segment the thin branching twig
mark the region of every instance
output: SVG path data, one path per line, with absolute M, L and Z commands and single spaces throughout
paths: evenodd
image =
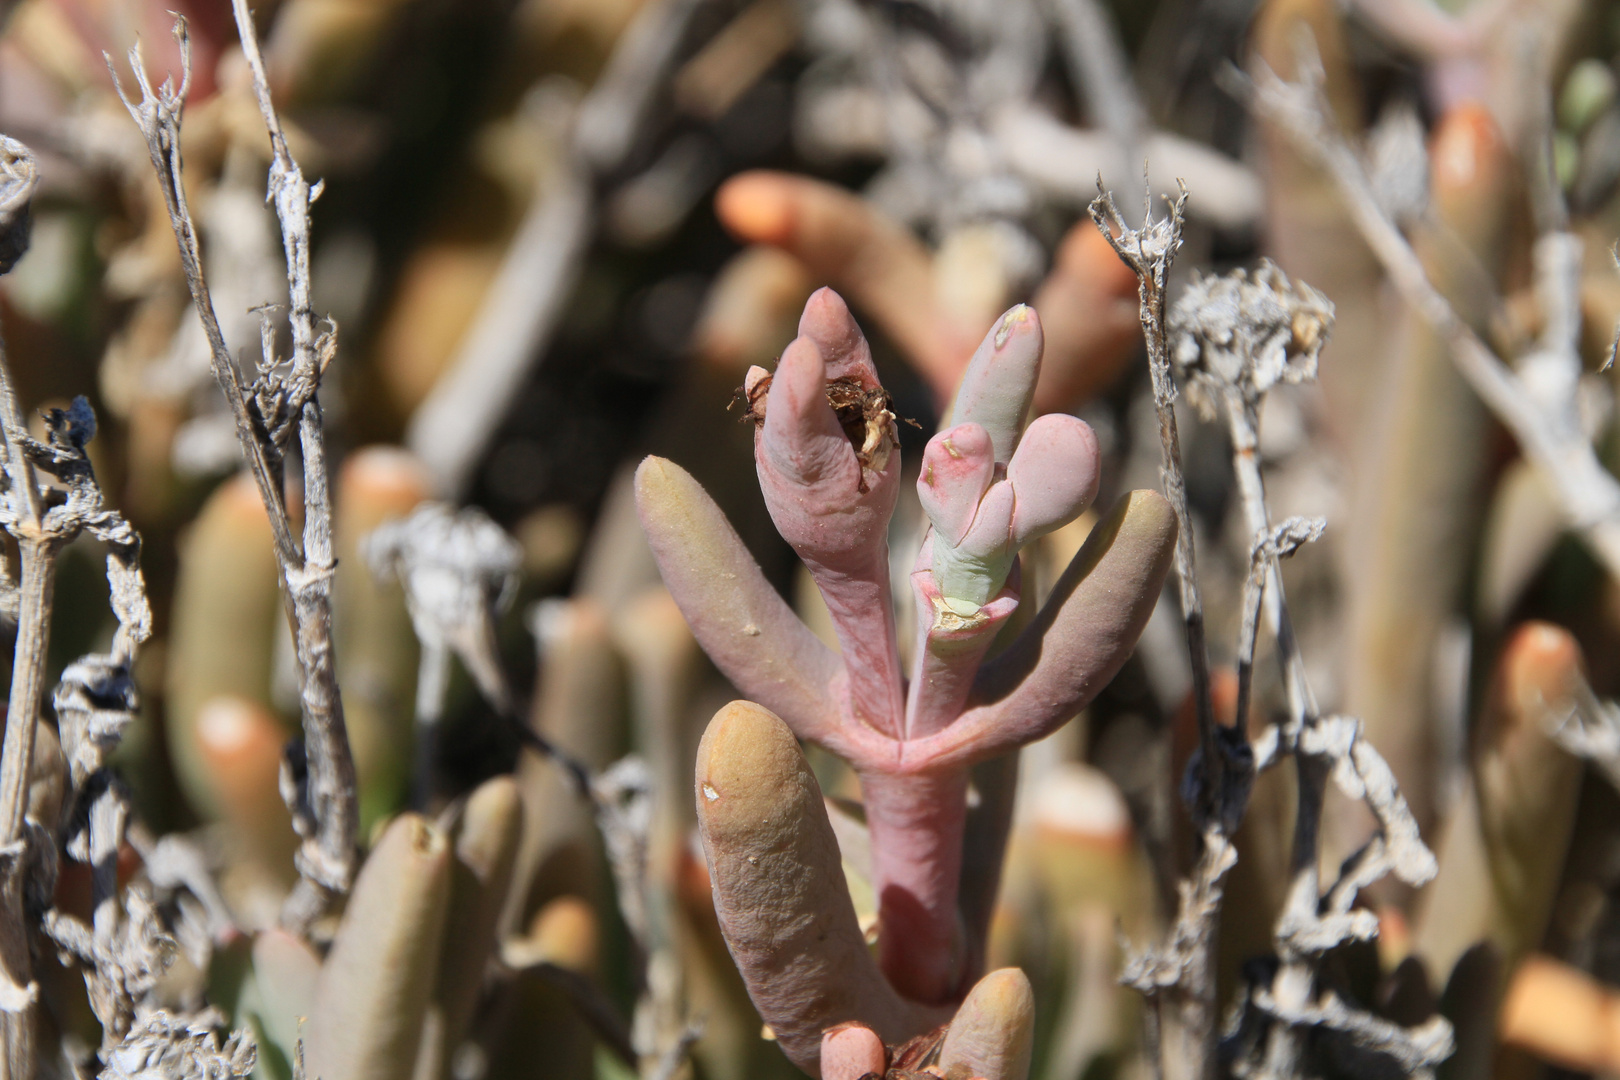
M 1302 1076 L 1311 1036 L 1350 1038 L 1358 1050 L 1392 1060 L 1415 1076 L 1428 1075 L 1451 1051 L 1451 1030 L 1442 1018 L 1411 1031 L 1375 1017 L 1319 988 L 1319 958 L 1340 945 L 1377 936 L 1377 917 L 1352 908 L 1359 891 L 1390 873 L 1415 887 L 1433 877 L 1436 867 L 1389 769 L 1352 717 L 1321 717 L 1295 637 L 1278 563 L 1323 534 L 1325 521 L 1293 517 L 1272 529 L 1259 460 L 1259 419 L 1265 395 L 1279 383 L 1314 380 L 1318 356 L 1332 330 L 1332 305 L 1308 285 L 1292 282 L 1275 266 L 1266 262 L 1252 275 L 1240 269 L 1225 277 L 1196 280 L 1175 308 L 1176 361 L 1193 401 L 1207 419 L 1224 418 L 1231 434 L 1233 460 L 1247 525 L 1253 536 L 1240 647 L 1238 729 L 1244 725 L 1262 597 L 1266 596 L 1289 706 L 1285 722 L 1270 728 L 1248 762 L 1253 770 L 1266 769 L 1285 753 L 1294 757 L 1298 784 L 1291 882 L 1275 934 L 1279 965 L 1266 984 L 1251 987 L 1245 1005 L 1263 1015 L 1261 1024 L 1249 1015 L 1237 1028 L 1244 1046 L 1231 1049 L 1240 1074 L 1286 1080 Z M 1319 877 L 1321 815 L 1330 778 L 1351 798 L 1366 803 L 1378 823 L 1376 834 L 1345 866 L 1324 895 Z M 1240 818 L 1242 804 L 1220 808 Z M 1247 790 L 1231 792 L 1246 802 Z
M 283 906 L 282 923 L 303 933 L 352 882 L 356 861 L 358 793 L 337 680 L 332 635 L 331 587 L 334 568 L 328 465 L 318 388 L 336 350 L 335 325 L 320 329 L 310 301 L 310 208 L 322 185 L 309 185 L 291 154 L 273 106 L 253 21 L 245 0 L 233 0 L 234 15 L 273 152 L 267 193 L 280 221 L 287 266 L 292 357 L 283 363 L 266 347 L 253 382 L 244 388 L 221 331 L 202 269 L 200 246 L 185 195 L 180 150 L 180 123 L 191 70 L 185 20 L 177 19 L 175 32 L 181 46 L 182 78 L 177 88 L 169 78 L 154 90 L 137 47 L 129 57 L 141 97 L 138 102 L 117 90 L 145 137 L 179 246 L 186 279 L 209 344 L 211 366 L 231 408 L 240 444 L 268 513 L 298 660 L 306 768 L 303 781 L 287 785 L 295 827 L 304 839 L 296 859 L 301 878 Z M 304 521 L 301 541 L 295 534 L 284 493 L 284 463 L 295 432 L 302 465 Z
M 1202 602 L 1197 585 L 1193 528 L 1185 492 L 1166 317 L 1168 273 L 1182 243 L 1187 195 L 1185 186 L 1165 217 L 1154 220 L 1149 195 L 1140 230 L 1129 227 L 1110 193 L 1102 192 L 1089 206 L 1092 218 L 1119 256 L 1138 276 L 1140 316 L 1145 336 L 1161 446 L 1163 488 L 1179 522 L 1175 566 L 1192 670 L 1192 686 L 1200 748 L 1188 771 L 1189 804 L 1203 845 L 1191 882 L 1182 882 L 1177 920 L 1167 947 L 1132 958 L 1121 979 L 1140 990 L 1161 1013 L 1156 1027 L 1166 1044 L 1148 1051 L 1183 1078 L 1212 1076 L 1217 1022 L 1213 954 L 1223 878 L 1236 862 L 1226 815 L 1216 809 L 1225 799 L 1227 753 L 1213 712 Z M 1172 1018 L 1162 1014 L 1164 1002 L 1176 1011 Z
M 0 1064 L 6 1080 L 28 1080 L 34 1072 L 33 1015 L 39 987 L 33 980 L 24 898 L 28 860 L 24 818 L 35 737 L 35 723 L 42 695 L 58 541 L 45 530 L 35 469 L 23 451 L 25 432 L 12 386 L 3 346 L 0 340 L 0 424 L 4 430 L 0 456 L 7 487 L 0 500 L 6 530 L 18 540 L 21 578 L 12 580 L 9 567 L 0 564 L 8 599 L 15 599 L 17 628 L 3 749 L 0 753 L 0 1039 L 4 1043 Z M 27 249 L 32 198 L 38 175 L 32 154 L 20 143 L 0 135 L 0 272 L 8 271 Z
M 1527 457 L 1542 471 L 1563 505 L 1573 527 L 1583 535 L 1610 573 L 1620 577 L 1620 483 L 1601 464 L 1580 424 L 1569 394 L 1558 387 L 1550 394 L 1509 367 L 1457 313 L 1429 279 L 1416 252 L 1380 206 L 1359 156 L 1334 124 L 1321 87 L 1320 59 L 1307 47 L 1299 65 L 1302 81 L 1291 84 L 1261 64 L 1253 81 L 1231 70 L 1225 82 L 1248 101 L 1252 109 L 1275 123 L 1336 182 L 1352 219 L 1402 296 L 1446 343 L 1460 373 L 1516 438 Z

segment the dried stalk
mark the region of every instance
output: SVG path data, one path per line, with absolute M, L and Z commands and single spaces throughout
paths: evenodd
M 1309 1040 L 1349 1039 L 1359 1050 L 1382 1055 L 1417 1076 L 1426 1075 L 1451 1052 L 1451 1028 L 1440 1018 L 1412 1031 L 1380 1020 L 1318 989 L 1318 961 L 1331 947 L 1376 935 L 1376 917 L 1351 909 L 1359 890 L 1390 873 L 1415 886 L 1431 878 L 1436 868 L 1387 766 L 1351 718 L 1320 716 L 1292 630 L 1277 563 L 1322 534 L 1323 522 L 1294 517 L 1272 529 L 1258 459 L 1258 423 L 1264 395 L 1280 381 L 1298 382 L 1315 377 L 1316 359 L 1332 327 L 1331 304 L 1309 287 L 1291 283 L 1270 263 L 1254 273 L 1196 282 L 1174 311 L 1175 363 L 1187 383 L 1190 398 L 1208 420 L 1223 415 L 1232 433 L 1234 463 L 1247 521 L 1255 535 L 1243 597 L 1238 724 L 1230 730 L 1200 712 L 1200 747 L 1183 782 L 1183 794 L 1204 844 L 1191 880 L 1182 884 L 1178 916 L 1167 946 L 1132 958 L 1123 978 L 1157 1005 L 1168 999 L 1178 1010 L 1170 1025 L 1161 1011 L 1156 1028 L 1175 1042 L 1156 1048 L 1162 1066 L 1177 1076 L 1211 1076 L 1215 1067 L 1211 955 L 1225 876 L 1237 859 L 1230 838 L 1242 817 L 1254 776 L 1288 752 L 1295 758 L 1299 789 L 1291 887 L 1275 936 L 1281 965 L 1266 985 L 1252 986 L 1228 1049 L 1238 1073 L 1284 1080 L 1302 1075 Z M 1169 488 L 1186 532 L 1190 527 L 1173 462 L 1178 455 L 1162 292 L 1166 265 L 1178 241 L 1184 191 L 1169 220 L 1129 231 L 1106 195 L 1094 202 L 1092 215 L 1142 281 L 1142 320 L 1147 336 Z M 1366 801 L 1380 829 L 1324 894 L 1318 876 L 1320 818 L 1329 776 L 1351 797 Z M 1289 698 L 1289 716 L 1251 748 L 1244 730 L 1261 610 L 1270 614 Z M 1182 586 L 1184 610 L 1195 600 L 1189 543 Z M 1189 639 L 1202 647 L 1201 628 L 1189 613 Z
M 1170 267 L 1181 245 L 1188 194 L 1183 186 L 1167 217 L 1154 221 L 1148 196 L 1140 231 L 1129 228 L 1110 193 L 1102 192 L 1090 205 L 1091 216 L 1119 256 L 1138 275 L 1140 316 L 1147 343 L 1149 366 L 1161 444 L 1163 488 L 1179 523 L 1175 562 L 1192 672 L 1192 688 L 1199 734 L 1199 752 L 1188 770 L 1184 792 L 1201 836 L 1202 850 L 1191 881 L 1180 886 L 1181 903 L 1168 947 L 1136 957 L 1128 964 L 1122 980 L 1142 991 L 1157 1011 L 1168 998 L 1177 1012 L 1173 1023 L 1158 1016 L 1159 1035 L 1176 1041 L 1167 1052 L 1155 1045 L 1149 1051 L 1187 1078 L 1213 1076 L 1217 1017 L 1213 960 L 1222 881 L 1236 860 L 1226 815 L 1217 809 L 1226 800 L 1226 754 L 1213 712 L 1201 596 L 1197 588 L 1193 528 L 1185 493 L 1166 318 L 1166 287 Z
M 1121 40 L 1111 12 L 1098 0 L 1051 0 L 1054 16 L 1063 37 L 1064 49 L 1074 81 L 1082 88 L 1086 115 L 1094 126 L 1104 129 L 1118 145 L 1120 163 L 1128 170 L 1141 151 L 1150 128 L 1146 110 L 1136 89 L 1129 57 Z
M 1092 218 L 1123 261 L 1138 275 L 1140 316 L 1147 343 L 1150 374 L 1160 436 L 1162 458 L 1161 475 L 1165 493 L 1177 516 L 1176 571 L 1191 660 L 1194 700 L 1206 770 L 1215 762 L 1215 723 L 1212 705 L 1202 602 L 1197 588 L 1193 529 L 1185 493 L 1178 428 L 1173 406 L 1177 393 L 1172 374 L 1165 319 L 1169 269 L 1182 244 L 1188 194 L 1184 185 L 1167 218 L 1154 221 L 1150 205 L 1144 209 L 1144 224 L 1140 230 L 1129 229 L 1110 192 L 1103 192 L 1089 205 Z M 1209 784 L 1206 793 L 1213 793 L 1215 784 Z
M 6 484 L 0 503 L 0 525 L 19 542 L 22 580 L 14 585 L 5 574 L 4 592 L 16 601 L 18 635 L 0 779 L 0 818 L 6 830 L 0 885 L 0 956 L 7 982 L 0 984 L 0 1037 L 5 1040 L 0 1077 L 32 1078 L 40 1062 L 33 1040 L 38 986 L 30 980 L 30 920 L 35 919 L 60 950 L 83 964 L 90 1005 L 103 1026 L 102 1054 L 110 1076 L 124 1076 L 123 1064 L 183 1059 L 189 1050 L 215 1046 L 201 1028 L 182 1032 L 150 1010 L 149 997 L 173 955 L 174 945 L 143 888 L 118 893 L 117 858 L 130 818 L 128 794 L 106 763 L 139 708 L 132 672 L 137 647 L 150 633 L 151 616 L 139 563 L 140 537 L 118 513 L 106 508 L 85 447 L 96 432 L 95 416 L 84 398 L 44 414 L 47 442 L 28 436 L 0 347 L 0 441 Z M 52 908 L 57 862 L 57 822 L 25 819 L 48 643 L 55 555 L 84 532 L 106 544 L 110 601 L 119 624 L 109 653 L 85 656 L 67 667 L 53 697 L 70 796 L 61 839 L 68 855 L 92 866 L 92 925 Z M 0 241 L 12 263 L 26 248 L 27 201 L 33 185 L 32 162 L 22 145 L 0 139 Z M 236 1077 L 252 1067 L 252 1045 L 233 1037 L 228 1061 Z M 198 896 L 214 897 L 212 883 L 198 883 Z
M 1321 61 L 1310 47 L 1300 61 L 1301 83 L 1286 82 L 1261 64 L 1254 81 L 1230 71 L 1227 81 L 1255 110 L 1279 126 L 1303 153 L 1315 159 L 1335 181 L 1358 228 L 1402 296 L 1448 345 L 1458 370 L 1494 413 L 1514 435 L 1526 456 L 1541 470 L 1562 503 L 1573 527 L 1580 532 L 1612 575 L 1620 576 L 1620 482 L 1602 466 L 1580 425 L 1566 377 L 1546 387 L 1528 371 L 1514 372 L 1461 318 L 1429 280 L 1417 254 L 1379 204 L 1361 160 L 1333 122 L 1322 89 Z M 1563 320 L 1549 319 L 1549 332 L 1568 333 Z
M 20 580 L 11 580 L 9 568 L 0 563 L 5 588 L 16 600 L 17 630 L 3 748 L 0 752 L 0 1043 L 0 1078 L 26 1080 L 34 1076 L 33 1011 L 39 988 L 33 981 L 24 896 L 31 852 L 24 822 L 39 706 L 43 694 L 57 551 L 71 538 L 44 514 L 35 468 L 26 451 L 27 437 L 0 339 L 0 426 L 3 430 L 3 463 L 7 489 L 0 498 L 0 522 L 19 544 Z M 0 272 L 8 271 L 28 248 L 31 200 L 38 178 L 32 154 L 20 143 L 0 135 Z
M 335 325 L 318 331 L 310 302 L 309 207 L 321 189 L 308 184 L 291 155 L 272 103 L 252 17 L 244 0 L 233 0 L 233 11 L 272 148 L 268 193 L 280 223 L 287 262 L 293 354 L 284 364 L 271 353 L 269 332 L 254 381 L 245 389 L 223 338 L 201 265 L 200 246 L 184 192 L 179 128 L 191 72 L 185 19 L 177 19 L 175 33 L 181 47 L 182 75 L 178 89 L 168 78 L 154 91 L 137 48 L 129 56 L 142 97 L 134 103 L 117 84 L 119 95 L 145 137 L 180 250 L 186 279 L 209 345 L 211 368 L 229 403 L 241 445 L 270 521 L 298 658 L 307 780 L 287 785 L 294 822 L 303 840 L 297 859 L 300 880 L 283 907 L 282 923 L 303 933 L 352 882 L 356 861 L 358 794 L 337 681 L 331 634 L 331 588 L 335 563 L 332 550 L 331 509 L 322 414 L 317 397 L 320 380 L 336 351 Z M 295 536 L 283 489 L 285 455 L 296 430 L 302 462 L 304 517 L 302 544 Z
M 541 176 L 535 195 L 469 330 L 464 334 L 450 365 L 412 417 L 406 436 L 407 445 L 427 467 L 438 495 L 452 499 L 465 492 L 476 466 L 532 363 L 536 362 L 560 322 L 599 219 L 597 182 L 623 165 L 644 129 L 659 90 L 665 86 L 693 17 L 707 0 L 654 0 L 643 6 L 621 37 L 605 69 L 575 112 L 572 137 L 558 171 Z
M 424 807 L 434 793 L 437 733 L 448 685 L 450 655 L 455 654 L 485 697 L 503 717 L 513 717 L 515 707 L 498 655 L 495 618 L 515 594 L 521 552 L 515 542 L 487 516 L 472 507 L 458 512 L 443 503 L 424 503 L 407 517 L 383 523 L 363 541 L 362 552 L 378 579 L 396 578 L 402 585 L 415 633 L 421 645 L 416 712 L 415 804 Z
M 1196 281 L 1173 311 L 1177 362 L 1193 401 L 1208 419 L 1223 415 L 1231 432 L 1234 464 L 1247 520 L 1255 536 L 1245 590 L 1239 689 L 1240 710 L 1246 710 L 1262 593 L 1271 589 L 1271 618 L 1290 705 L 1286 722 L 1269 730 L 1250 767 L 1266 768 L 1285 751 L 1295 758 L 1299 791 L 1290 889 L 1275 933 L 1280 966 L 1267 985 L 1252 987 L 1246 1005 L 1265 1018 L 1266 1038 L 1240 1032 L 1240 1073 L 1284 1080 L 1302 1075 L 1308 1039 L 1346 1038 L 1422 1076 L 1451 1053 L 1451 1031 L 1443 1019 L 1410 1031 L 1362 1012 L 1317 987 L 1319 957 L 1341 943 L 1376 936 L 1377 918 L 1351 909 L 1359 890 L 1390 873 L 1415 886 L 1431 878 L 1436 868 L 1386 764 L 1362 735 L 1359 720 L 1320 716 L 1294 636 L 1277 562 L 1321 535 L 1325 522 L 1294 517 L 1272 530 L 1258 460 L 1258 422 L 1265 395 L 1280 382 L 1300 382 L 1315 378 L 1317 358 L 1332 328 L 1332 306 L 1309 286 L 1291 282 L 1269 262 L 1252 275 L 1240 270 L 1226 277 Z M 1380 831 L 1345 867 L 1324 896 L 1319 879 L 1319 829 L 1329 776 L 1351 797 L 1367 802 Z

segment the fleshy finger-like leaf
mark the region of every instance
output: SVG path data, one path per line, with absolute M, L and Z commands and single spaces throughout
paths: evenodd
M 648 457 L 636 471 L 636 495 L 641 521 L 667 587 L 706 653 L 738 689 L 782 715 L 801 737 L 821 741 L 832 738 L 838 710 L 827 688 L 840 672 L 841 662 L 804 624 L 769 583 L 720 509 L 691 475 L 667 459 Z
M 999 317 L 973 356 L 954 399 L 950 413 L 952 423 L 978 422 L 988 432 L 994 447 L 994 461 L 1006 465 L 1011 459 L 1034 393 L 1044 342 L 1040 320 L 1034 309 L 1020 303 Z
M 886 1051 L 882 1041 L 870 1028 L 858 1023 L 851 1023 L 826 1031 L 822 1037 L 820 1066 L 822 1080 L 860 1080 L 870 1074 L 882 1075 L 886 1070 Z
M 792 1062 L 818 1077 L 823 1031 L 857 1019 L 889 1043 L 899 1043 L 941 1021 L 942 1017 L 902 1000 L 884 979 L 868 950 L 843 880 L 839 850 L 818 785 L 788 727 L 770 711 L 750 702 L 735 701 L 722 708 L 711 721 L 697 752 L 695 799 L 717 914 L 725 939 L 757 1009 Z
M 1100 454 L 1095 434 L 1085 422 L 1065 414 L 1050 414 L 1034 420 L 1024 434 L 1006 472 L 1016 497 L 1012 526 L 1012 545 L 1016 549 L 1074 519 L 1096 496 L 1100 470 Z
M 1005 968 L 990 973 L 981 978 L 961 1005 L 946 1034 L 939 1063 L 945 1074 L 981 1077 L 985 1080 L 1026 1080 L 1029 1074 L 1034 1038 L 1034 1002 L 1030 981 L 1020 969 Z
M 306 1039 L 310 1075 L 351 1080 L 388 1080 L 411 1075 L 418 1054 L 424 1015 L 436 978 L 449 889 L 450 845 L 446 835 L 415 814 L 396 817 L 365 864 L 357 880 L 334 944 L 321 969 Z
M 986 429 L 975 423 L 964 423 L 936 434 L 926 446 L 917 483 L 918 498 L 936 533 L 952 545 L 960 543 L 972 524 L 981 499 L 992 482 L 995 464 L 993 447 Z
M 1141 489 L 1124 495 L 1092 532 L 1054 588 L 1045 606 L 1009 649 L 981 669 L 973 697 L 979 701 L 940 734 L 904 746 L 908 769 L 923 769 L 984 761 L 1048 734 L 1077 713 L 1110 680 L 1129 655 L 1153 609 L 1171 565 L 1176 531 L 1174 511 L 1158 493 Z

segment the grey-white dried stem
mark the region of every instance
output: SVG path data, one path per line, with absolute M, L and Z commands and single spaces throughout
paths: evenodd
M 1378 203 L 1358 156 L 1330 121 L 1319 85 L 1287 83 L 1261 64 L 1253 82 L 1234 75 L 1228 82 L 1243 87 L 1252 108 L 1278 125 L 1303 152 L 1315 158 L 1334 179 L 1355 223 L 1401 295 L 1448 345 L 1459 372 L 1492 411 L 1511 430 L 1528 458 L 1543 472 L 1560 499 L 1573 526 L 1579 530 L 1611 574 L 1620 577 L 1620 482 L 1603 467 L 1583 433 L 1564 424 L 1462 319 L 1430 281 L 1418 256 Z
M 240 379 L 218 321 L 201 263 L 200 244 L 185 193 L 180 145 L 180 129 L 185 96 L 189 83 L 189 43 L 184 17 L 177 19 L 175 32 L 180 48 L 184 75 L 177 91 L 168 81 L 154 91 L 138 48 L 130 50 L 129 59 L 141 97 L 139 102 L 132 101 L 125 93 L 110 56 L 105 57 L 115 88 L 145 139 L 179 249 L 184 276 L 208 344 L 210 367 L 225 396 L 235 422 L 239 445 L 265 505 L 279 562 L 283 565 L 300 563 L 303 557 L 286 511 L 279 468 L 273 464 L 280 455 L 266 442 L 248 406 Z
M 38 988 L 32 979 L 29 933 L 23 906 L 24 841 L 23 828 L 38 712 L 44 689 L 45 667 L 54 584 L 56 541 L 44 528 L 35 472 L 23 449 L 24 428 L 0 339 L 0 424 L 4 429 L 9 528 L 19 543 L 18 618 L 8 708 L 0 765 L 0 847 L 7 853 L 0 876 L 0 978 L 7 984 L 0 988 L 0 1080 L 30 1080 L 34 1069 L 33 1010 Z M 18 258 L 26 247 L 25 221 L 36 180 L 31 154 L 19 143 L 6 139 L 3 148 L 7 166 L 3 197 L 9 243 Z
M 1236 387 L 1228 387 L 1225 393 L 1227 418 L 1232 441 L 1234 467 L 1248 531 L 1259 545 L 1266 573 L 1265 610 L 1275 636 L 1289 704 L 1291 735 L 1316 720 L 1319 710 L 1295 636 L 1280 573 L 1279 558 L 1292 553 L 1302 541 L 1297 540 L 1286 552 L 1278 550 L 1278 539 L 1273 536 L 1260 465 L 1258 432 L 1259 402 L 1251 400 Z M 1246 724 L 1246 714 L 1241 711 L 1236 715 L 1238 725 Z
M 649 1080 L 672 1080 L 679 1072 L 689 1056 L 691 1049 L 702 1036 L 704 1025 L 700 1022 L 691 1022 L 684 1027 L 674 1044 L 667 1048 L 658 1060 L 655 1068 L 650 1072 Z
M 1168 218 L 1156 223 L 1149 217 L 1140 230 L 1129 229 L 1110 192 L 1102 192 L 1088 207 L 1094 222 L 1122 260 L 1136 273 L 1139 283 L 1139 312 L 1147 347 L 1151 380 L 1161 444 L 1161 474 L 1166 496 L 1176 515 L 1178 526 L 1176 561 L 1179 597 L 1185 622 L 1200 740 L 1206 763 L 1215 762 L 1214 723 L 1202 603 L 1196 580 L 1196 558 L 1191 517 L 1186 498 L 1177 423 L 1174 410 L 1176 395 L 1165 323 L 1168 272 L 1182 241 L 1187 193 L 1184 186 L 1179 199 L 1171 204 Z
M 1214 717 L 1201 596 L 1197 584 L 1192 522 L 1186 498 L 1174 401 L 1176 396 L 1166 329 L 1168 271 L 1181 244 L 1187 193 L 1184 187 L 1165 220 L 1155 223 L 1149 213 L 1139 231 L 1129 228 L 1109 192 L 1100 193 L 1089 208 L 1092 218 L 1118 255 L 1138 276 L 1140 318 L 1146 340 L 1161 446 L 1163 487 L 1178 520 L 1176 568 L 1188 646 L 1203 768 L 1202 806 L 1193 808 L 1205 837 L 1194 890 L 1183 888 L 1176 933 L 1169 954 L 1177 1015 L 1168 1032 L 1178 1045 L 1165 1061 L 1191 1078 L 1213 1075 L 1216 1019 L 1211 959 L 1218 923 L 1220 882 L 1235 856 L 1211 806 L 1220 796 L 1222 770 Z M 1151 995 L 1157 1008 L 1160 995 Z
M 305 520 L 302 545 L 294 534 L 281 485 L 280 451 L 251 410 L 219 325 L 201 265 L 200 247 L 183 188 L 179 132 L 191 61 L 184 19 L 177 19 L 175 33 L 181 47 L 183 74 L 178 90 L 168 82 L 154 92 L 137 48 L 129 57 L 142 98 L 138 104 L 117 90 L 145 136 L 179 246 L 185 276 L 209 344 L 211 366 L 231 408 L 241 446 L 266 507 L 285 588 L 285 600 L 299 662 L 309 789 L 307 803 L 313 808 L 316 828 L 299 851 L 300 880 L 285 904 L 281 919 L 289 928 L 303 932 L 348 885 L 354 872 L 358 826 L 358 795 L 337 682 L 331 636 L 331 511 L 321 412 L 314 395 L 331 346 L 316 335 L 309 300 L 309 188 L 288 151 L 269 94 L 252 19 L 244 2 L 232 4 L 275 156 L 271 167 L 270 194 L 280 220 L 288 263 L 294 355 L 287 394 L 297 416 L 304 471 Z
M 280 224 L 287 265 L 293 357 L 289 383 L 299 414 L 298 428 L 303 469 L 304 520 L 302 564 L 282 567 L 287 589 L 293 601 L 305 749 L 308 763 L 308 800 L 318 826 L 299 851 L 300 881 L 283 908 L 282 923 L 302 932 L 324 911 L 333 897 L 346 891 L 354 873 L 359 822 L 357 779 L 348 741 L 332 641 L 332 582 L 335 566 L 332 538 L 332 510 L 322 414 L 316 394 L 328 358 L 316 333 L 311 297 L 309 209 L 321 186 L 310 187 L 288 148 L 273 102 L 252 16 L 245 0 L 232 0 L 242 50 L 250 66 L 255 96 L 273 147 L 268 191 Z
M 0 846 L 15 843 L 21 836 L 34 743 L 34 725 L 45 690 L 45 670 L 49 638 L 58 538 L 45 533 L 37 520 L 14 529 L 19 546 L 18 618 L 7 715 L 15 720 L 7 724 L 0 767 Z M 23 483 L 33 483 L 32 467 L 10 473 L 13 492 Z M 4 356 L 0 353 L 0 371 L 4 371 Z M 20 460 L 20 450 L 11 460 Z M 8 438 L 13 434 L 6 422 Z
M 1060 29 L 1071 74 L 1082 89 L 1086 114 L 1092 124 L 1109 132 L 1119 145 L 1126 168 L 1138 157 L 1149 125 L 1146 110 L 1137 91 L 1130 62 L 1111 12 L 1098 0 L 1050 0 Z

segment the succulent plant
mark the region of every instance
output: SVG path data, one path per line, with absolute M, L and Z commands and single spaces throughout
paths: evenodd
M 815 1071 L 825 1029 L 858 1020 L 893 1044 L 939 1022 L 973 985 L 983 961 L 984 932 L 958 905 L 971 766 L 1003 756 L 1054 730 L 1084 707 L 1126 660 L 1168 573 L 1176 528 L 1169 505 L 1154 492 L 1129 492 L 1096 526 L 1043 607 L 993 660 L 984 660 L 1022 601 L 1017 551 L 1032 538 L 1077 516 L 1097 493 L 1098 445 L 1086 424 L 1063 414 L 1043 417 L 1023 431 L 1043 351 L 1039 317 L 1022 304 L 999 318 L 970 363 L 953 408 L 954 425 L 934 437 L 925 452 L 917 493 L 932 524 L 911 573 L 919 626 L 909 690 L 904 679 L 888 572 L 887 532 L 903 482 L 895 423 L 864 337 L 838 294 L 824 288 L 809 299 L 795 339 L 772 374 L 753 368 L 744 389 L 756 424 L 755 465 L 774 523 L 808 567 L 828 607 L 843 656 L 823 645 L 773 590 L 707 493 L 673 462 L 649 457 L 636 476 L 639 512 L 666 583 L 707 653 L 740 691 L 786 722 L 769 751 L 726 731 L 740 704 L 717 716 L 699 756 L 699 810 L 722 929 L 765 1019 L 795 1063 Z M 790 848 L 801 829 L 813 832 L 804 885 L 832 905 L 843 890 L 836 849 L 819 800 L 795 791 L 811 780 L 786 730 L 844 757 L 861 779 L 879 910 L 879 978 L 870 964 L 846 896 L 838 938 L 785 936 L 759 922 L 792 918 L 751 897 L 760 871 L 732 856 L 779 828 Z M 746 771 L 761 753 L 745 801 L 759 810 L 735 821 L 736 783 L 705 777 L 718 764 Z M 717 739 L 736 749 L 716 754 Z

